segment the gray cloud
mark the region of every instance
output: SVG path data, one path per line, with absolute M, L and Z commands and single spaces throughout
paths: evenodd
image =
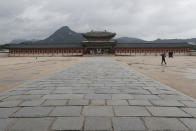
M 42 39 L 53 33 L 54 31 L 62 26 L 66 25 L 70 26 L 74 30 L 80 32 L 85 32 L 93 29 L 96 30 L 102 30 L 106 29 L 117 33 L 118 37 L 123 36 L 137 37 L 149 40 L 160 38 L 187 38 L 196 37 L 196 18 L 194 15 L 196 11 L 196 0 L 16 0 L 18 1 L 8 0 L 5 1 L 1 0 L 0 3 L 0 44 L 16 39 L 24 38 L 27 39 Z

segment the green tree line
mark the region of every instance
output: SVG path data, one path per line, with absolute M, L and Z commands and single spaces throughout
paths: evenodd
M 7 49 L 9 44 L 3 44 L 5 45 L 0 45 L 0 50 Z
M 195 45 L 193 46 L 192 46 L 191 50 L 196 50 L 196 45 Z

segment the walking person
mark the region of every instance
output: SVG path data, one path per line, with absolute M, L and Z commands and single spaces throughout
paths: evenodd
M 166 54 L 164 53 L 162 53 L 161 56 L 162 56 L 162 60 L 161 64 L 163 64 L 163 61 L 166 65 L 167 64 L 165 58 L 166 58 Z

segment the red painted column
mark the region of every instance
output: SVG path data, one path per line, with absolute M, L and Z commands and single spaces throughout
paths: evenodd
M 51 50 L 49 48 L 48 51 L 49 55 L 51 52 Z

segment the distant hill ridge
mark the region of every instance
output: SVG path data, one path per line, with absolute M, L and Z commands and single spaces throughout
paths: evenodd
M 74 44 L 78 43 L 78 44 L 85 39 L 81 34 L 82 33 L 78 33 L 71 30 L 68 26 L 63 26 L 65 27 L 62 27 L 56 31 L 51 35 L 47 38 L 43 40 L 13 40 L 11 43 L 13 44 L 23 43 L 27 43 L 44 44 L 70 44 L 74 43 Z M 118 43 L 178 43 L 189 42 L 193 44 L 195 44 L 196 42 L 196 38 L 188 39 L 159 39 L 152 41 L 147 41 L 137 38 L 125 37 L 121 37 L 116 39 L 114 39 L 118 41 Z
M 65 26 L 59 29 L 50 36 L 47 38 L 43 40 L 36 42 L 37 43 L 42 43 L 49 44 L 53 43 L 58 44 L 63 44 L 68 43 L 66 44 L 73 43 L 79 43 L 84 40 L 86 39 L 79 33 L 77 33 L 71 30 L 68 26 Z

